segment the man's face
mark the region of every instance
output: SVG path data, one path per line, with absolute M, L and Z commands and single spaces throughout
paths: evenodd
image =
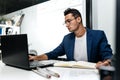
M 66 26 L 70 32 L 74 32 L 74 31 L 78 30 L 81 20 L 81 18 L 79 17 L 75 18 L 71 13 L 69 15 L 68 13 L 65 17 L 65 22 Z

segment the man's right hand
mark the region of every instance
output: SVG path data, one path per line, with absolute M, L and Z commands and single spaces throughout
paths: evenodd
M 37 56 L 35 56 L 29 55 L 29 60 L 33 61 L 31 60 L 37 60 L 37 57 L 36 59 Z
M 29 55 L 29 60 L 48 60 L 48 59 L 47 55 L 43 54 L 41 55 L 37 55 L 35 56 Z

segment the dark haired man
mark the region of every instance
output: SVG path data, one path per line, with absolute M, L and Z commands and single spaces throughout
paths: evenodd
M 64 13 L 65 19 L 65 24 L 68 29 L 71 33 L 68 34 L 64 36 L 64 38 L 60 45 L 52 51 L 41 55 L 35 56 L 29 56 L 29 59 L 32 60 L 43 60 L 54 59 L 58 57 L 59 56 L 65 55 L 67 56 L 67 60 L 70 61 L 81 61 L 79 60 L 84 61 L 93 62 L 97 63 L 96 66 L 96 68 L 98 68 L 102 65 L 109 65 L 110 60 L 112 56 L 112 51 L 109 44 L 108 43 L 106 36 L 104 32 L 100 30 L 91 30 L 87 28 L 85 28 L 82 22 L 82 19 L 81 14 L 77 9 L 73 9 L 69 8 L 67 9 L 66 9 Z

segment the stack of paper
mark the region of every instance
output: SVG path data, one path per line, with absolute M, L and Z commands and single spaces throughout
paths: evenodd
M 54 63 L 54 66 L 57 67 L 66 67 L 79 68 L 85 68 L 92 69 L 96 69 L 95 65 L 97 64 L 95 63 L 88 62 L 82 61 L 68 61 L 66 62 L 58 62 Z

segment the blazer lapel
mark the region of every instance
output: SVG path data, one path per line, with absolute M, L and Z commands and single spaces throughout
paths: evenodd
M 88 61 L 91 61 L 91 55 L 90 57 L 91 51 L 92 41 L 92 37 L 91 36 L 93 35 L 90 34 L 90 30 L 87 29 L 87 49 Z
M 69 57 L 70 55 L 70 60 L 74 60 L 74 47 L 75 41 L 75 37 L 74 32 L 71 36 L 70 42 L 70 46 L 68 47 L 70 47 L 70 51 L 68 52 L 70 52 Z

